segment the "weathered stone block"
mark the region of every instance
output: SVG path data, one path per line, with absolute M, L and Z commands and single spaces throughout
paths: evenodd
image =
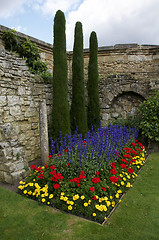
M 10 173 L 4 172 L 4 182 L 11 184 L 13 184 L 13 179 Z
M 14 105 L 16 106 L 11 106 L 10 109 L 10 114 L 15 117 L 20 116 L 22 114 L 21 109 L 19 105 Z
M 21 131 L 24 131 L 31 130 L 31 123 L 28 123 L 28 121 L 25 121 L 21 123 L 20 127 Z
M 0 107 L 6 106 L 7 102 L 6 96 L 0 96 Z
M 12 183 L 17 182 L 19 180 L 23 179 L 25 176 L 25 172 L 27 172 L 23 169 L 24 170 L 21 170 L 14 172 L 11 173 Z
M 13 155 L 13 156 L 17 158 L 17 161 L 19 157 L 23 155 L 23 147 L 12 147 Z
M 37 113 L 36 108 L 31 108 L 29 107 L 25 113 L 25 117 L 32 117 L 36 116 Z
M 25 95 L 25 87 L 21 86 L 18 86 L 18 95 L 19 95 L 22 96 L 20 95 Z

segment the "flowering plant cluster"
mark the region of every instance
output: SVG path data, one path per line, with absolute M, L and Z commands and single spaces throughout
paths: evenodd
M 74 158 L 70 161 L 68 154 L 68 148 L 53 156 L 51 154 L 49 157 L 48 163 L 41 167 L 31 165 L 31 170 L 25 182 L 20 181 L 19 189 L 20 193 L 28 197 L 43 203 L 88 219 L 102 223 L 107 218 L 114 207 L 121 201 L 120 198 L 132 185 L 137 175 L 138 171 L 144 163 L 145 159 L 145 148 L 141 143 L 136 140 L 132 141 L 128 141 L 124 146 L 119 148 L 112 153 L 111 153 L 113 157 L 108 161 L 103 161 L 96 152 L 95 156 L 97 157 L 95 165 L 95 159 L 92 168 L 91 165 L 93 159 L 89 160 L 89 164 L 87 164 L 88 156 L 85 159 L 86 168 L 82 160 L 80 165 L 76 165 L 77 169 L 75 169 L 74 163 L 75 159 Z M 89 141 L 84 140 L 83 144 L 86 148 Z M 77 150 L 75 147 L 75 153 Z M 79 155 L 73 155 L 77 157 Z M 88 168 L 89 165 L 91 169 Z

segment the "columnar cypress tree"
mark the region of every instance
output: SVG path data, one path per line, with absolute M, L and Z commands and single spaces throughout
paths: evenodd
M 52 118 L 52 123 L 51 134 L 54 139 L 59 137 L 61 130 L 63 135 L 70 132 L 70 118 L 69 114 L 68 93 L 68 86 L 67 65 L 66 45 L 65 24 L 65 18 L 64 13 L 60 10 L 59 9 L 56 13 L 54 20 L 54 35 L 53 56 L 54 65 L 53 72 L 53 97 Z
M 97 59 L 98 49 L 98 43 L 96 33 L 93 31 L 90 36 L 90 47 L 89 52 L 90 56 L 89 56 L 88 75 L 88 81 L 87 85 L 88 95 L 88 105 L 87 114 L 88 124 L 88 128 L 91 129 L 92 125 L 96 130 L 100 125 L 100 113 L 99 98 L 98 79 L 98 63 Z
M 85 94 L 84 73 L 84 67 L 83 46 L 83 35 L 82 26 L 81 22 L 77 22 L 75 26 L 74 45 L 73 49 L 72 70 L 72 95 L 71 114 L 70 112 L 71 118 L 71 128 L 73 132 L 76 128 L 77 125 L 78 127 L 78 131 L 84 136 L 85 133 L 87 133 L 87 117 L 85 105 Z

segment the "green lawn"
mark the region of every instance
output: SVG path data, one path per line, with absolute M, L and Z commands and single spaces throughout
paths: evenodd
M 0 240 L 52 240 L 56 239 L 67 240 L 132 240 L 159 240 L 159 153 L 154 153 L 149 156 L 147 161 L 136 180 L 132 189 L 129 190 L 122 200 L 121 204 L 113 214 L 108 222 L 103 226 L 68 214 L 62 213 L 52 208 L 38 203 L 5 189 L 0 188 Z

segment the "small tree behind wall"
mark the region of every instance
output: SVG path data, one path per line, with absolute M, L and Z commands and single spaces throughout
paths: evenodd
M 68 86 L 67 65 L 66 45 L 65 24 L 65 18 L 64 13 L 60 10 L 59 9 L 56 13 L 54 20 L 54 35 L 53 56 L 54 65 L 53 72 L 53 99 L 52 118 L 51 135 L 55 140 L 55 138 L 59 138 L 60 132 L 61 130 L 63 135 L 67 133 L 68 134 L 70 130 L 70 118 L 69 114 L 68 93 Z
M 78 127 L 78 131 L 84 136 L 87 132 L 87 120 L 85 104 L 85 94 L 84 73 L 84 68 L 83 47 L 83 35 L 82 26 L 81 22 L 77 22 L 75 26 L 74 45 L 73 49 L 72 70 L 72 99 L 70 117 L 71 115 L 71 128 L 72 132 L 74 132 L 76 128 L 77 125 Z
M 96 129 L 100 127 L 100 113 L 99 98 L 98 79 L 98 63 L 97 59 L 98 49 L 98 45 L 96 33 L 93 31 L 90 36 L 90 43 L 89 56 L 88 75 L 88 81 L 87 85 L 88 95 L 88 107 L 87 111 L 88 127 L 90 130 L 92 127 L 93 126 L 95 130 Z

